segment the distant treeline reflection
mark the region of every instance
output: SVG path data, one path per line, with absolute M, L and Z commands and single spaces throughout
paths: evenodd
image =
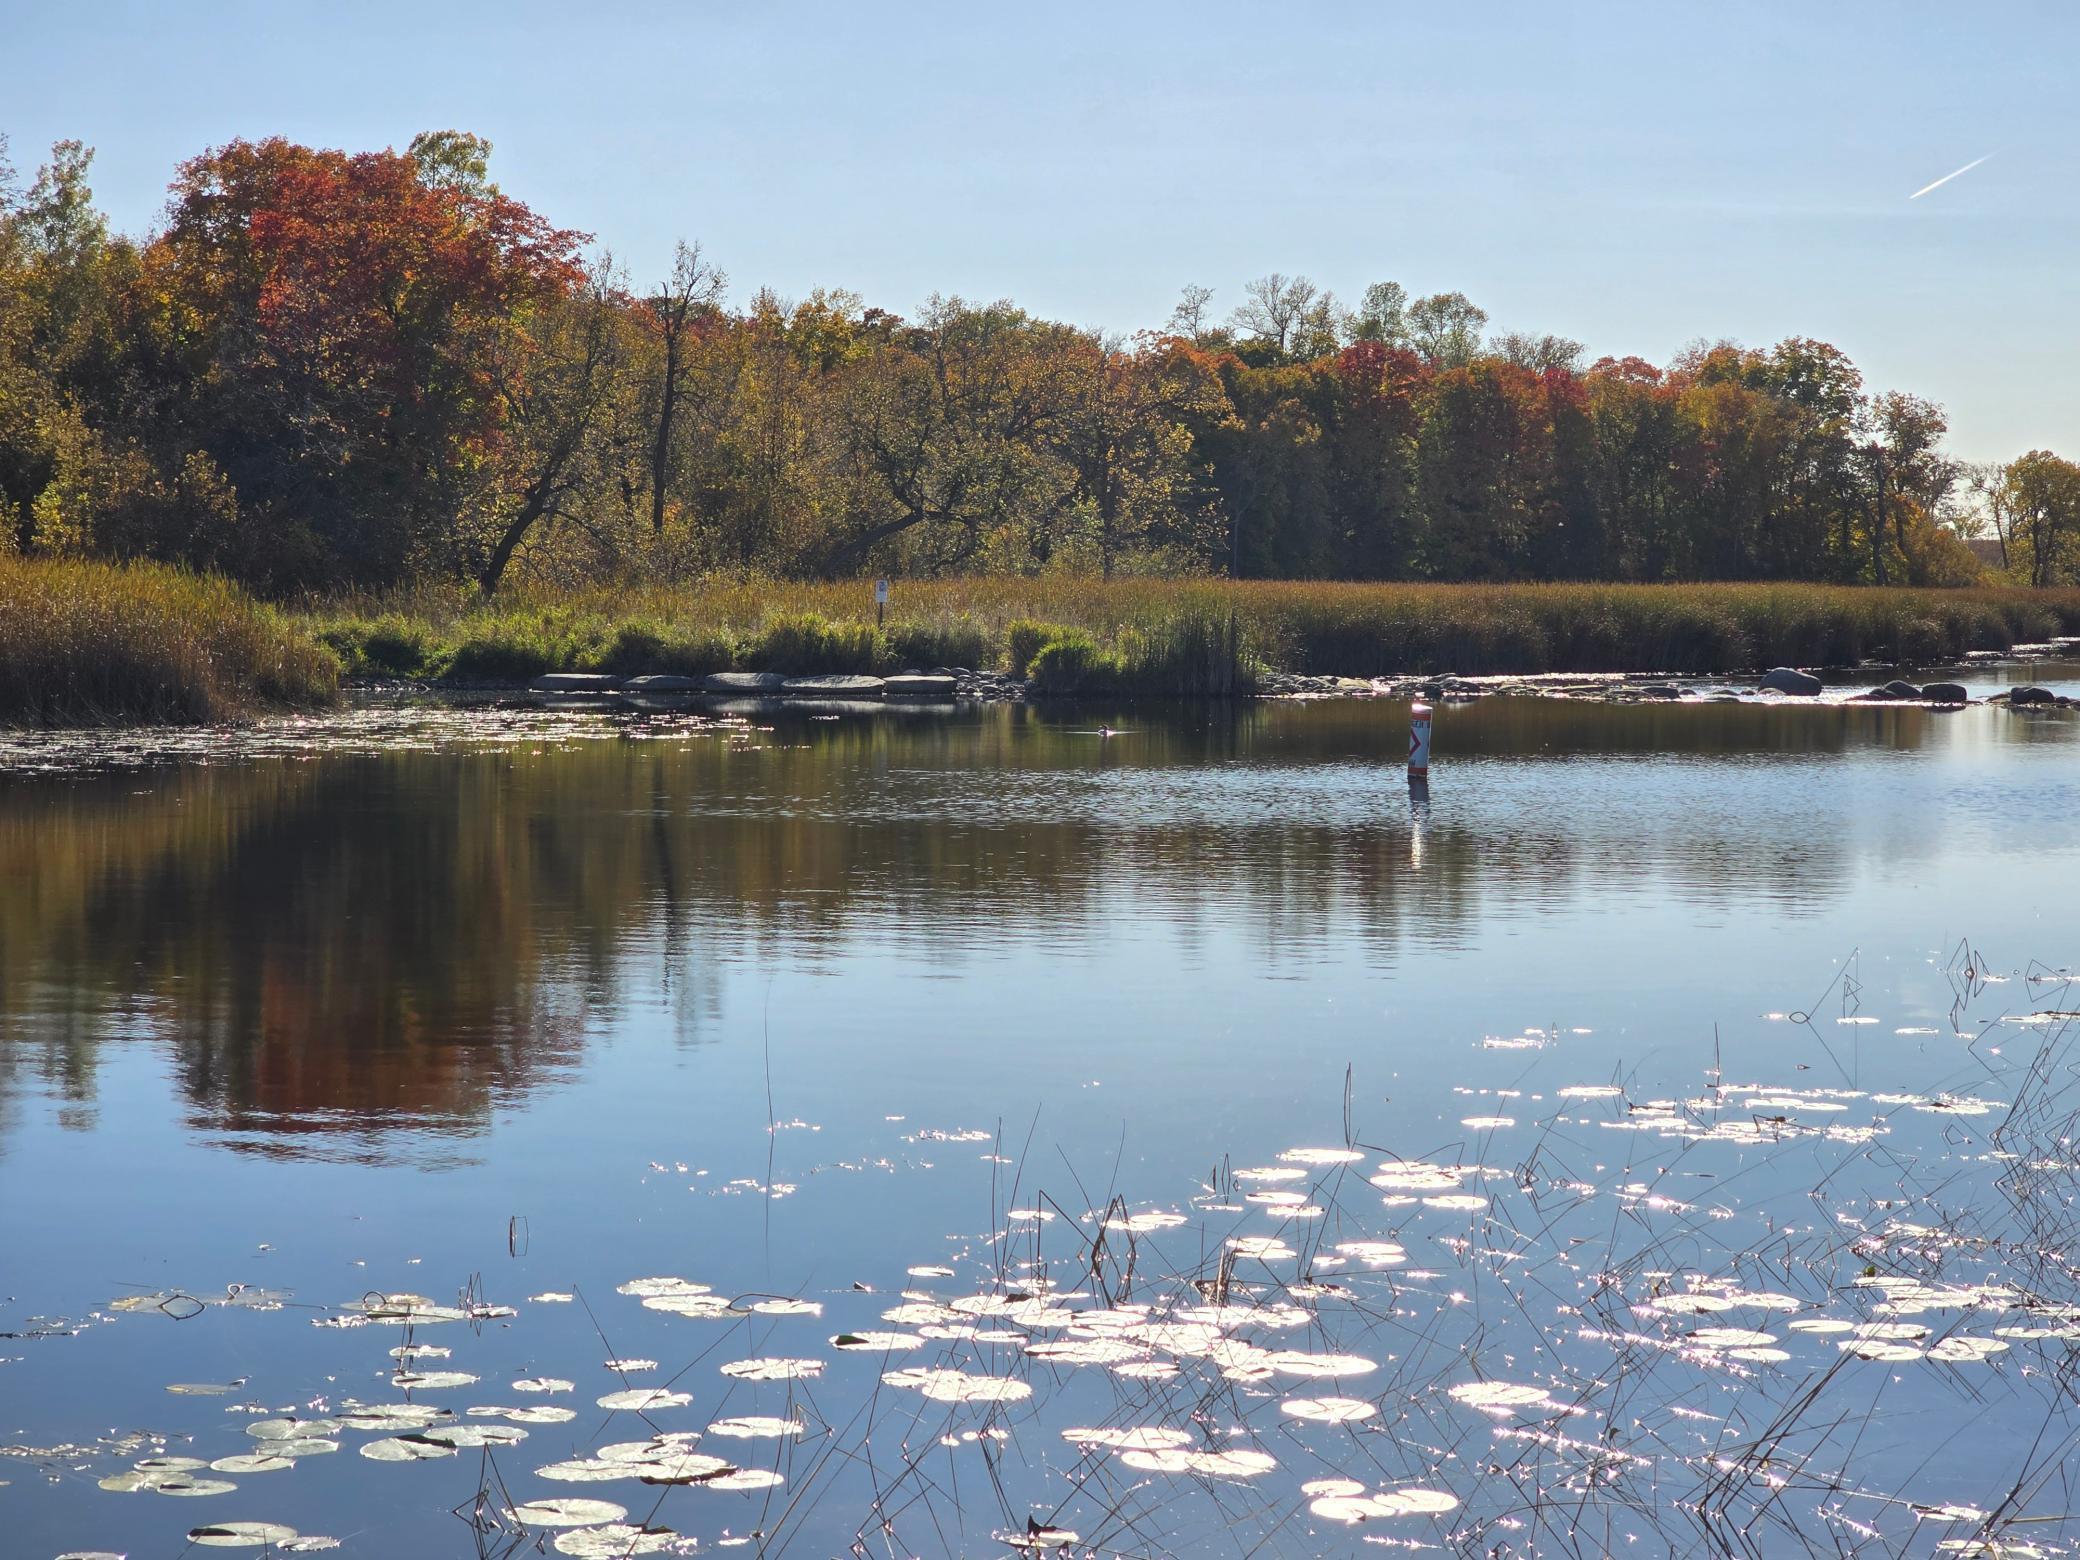
M 1454 945 L 1474 918 L 1578 896 L 1586 883 L 1665 882 L 1687 895 L 1762 896 L 1794 908 L 1824 902 L 1855 845 L 1827 829 L 1778 830 L 1726 815 L 1660 829 L 1617 806 L 1413 811 L 1397 766 L 1405 731 L 1401 705 L 1353 703 L 1150 712 L 995 708 L 954 717 L 786 718 L 768 735 L 651 727 L 587 740 L 321 756 L 0 781 L 0 1103 L 32 1075 L 60 1099 L 91 1107 L 102 1047 L 145 1038 L 167 1046 L 195 1124 L 272 1151 L 378 1155 L 387 1128 L 472 1132 L 492 1110 L 570 1067 L 631 998 L 667 995 L 683 1041 L 719 1020 L 722 968 L 823 964 L 866 946 L 949 966 L 1042 933 L 1056 946 L 1154 916 L 1200 947 L 1217 918 L 1290 965 L 1332 945 L 1390 965 L 1408 949 Z M 1778 765 L 1858 747 L 1919 747 L 1946 718 L 1921 709 L 1653 708 L 1499 699 L 1441 714 L 1439 795 L 1476 796 L 1497 760 L 1534 762 L 1644 755 Z M 1989 727 L 2001 742 L 2027 736 L 2018 722 Z

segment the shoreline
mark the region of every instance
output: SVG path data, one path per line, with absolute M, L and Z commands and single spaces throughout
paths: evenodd
M 1225 703 L 1239 700 L 1302 703 L 1328 699 L 1431 700 L 1450 705 L 1504 697 L 1619 703 L 1730 703 L 1828 707 L 1850 704 L 1893 704 L 1946 710 L 1985 704 L 2048 708 L 2080 708 L 2080 700 L 2030 681 L 1974 698 L 1957 679 L 1977 673 L 2080 662 L 2080 638 L 2026 648 L 2043 653 L 2019 656 L 1988 652 L 1926 670 L 1939 674 L 1919 684 L 1902 675 L 1920 670 L 1881 663 L 1800 671 L 1821 685 L 1809 694 L 1765 687 L 1765 679 L 1789 669 L 1705 675 L 1624 671 L 1359 677 L 1263 672 L 1248 691 L 1177 698 L 1127 693 L 1066 693 L 1036 688 L 1031 681 L 967 668 L 943 668 L 879 677 L 843 674 L 793 678 L 776 673 L 739 673 L 716 679 L 552 673 L 538 679 L 429 679 L 368 677 L 343 679 L 342 692 L 363 697 L 393 693 L 520 700 L 578 708 L 659 709 L 751 705 L 778 710 L 838 703 L 924 712 L 969 704 L 1030 703 L 1041 707 L 1099 702 Z

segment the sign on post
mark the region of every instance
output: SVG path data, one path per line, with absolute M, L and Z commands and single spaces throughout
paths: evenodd
M 890 595 L 890 582 L 886 577 L 875 580 L 874 593 L 877 618 L 877 627 L 882 625 L 885 615 L 885 611 Z

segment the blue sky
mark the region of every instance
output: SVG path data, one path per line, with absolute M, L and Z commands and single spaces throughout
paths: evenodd
M 1445 6 L 1092 5 L 548 4 L 37 4 L 0 0 L 0 47 L 9 57 L 0 120 L 26 173 L 61 135 L 97 146 L 96 194 L 125 230 L 151 227 L 176 160 L 234 137 L 273 134 L 352 149 L 404 144 L 417 129 L 459 127 L 490 137 L 499 182 L 557 222 L 594 232 L 642 280 L 661 270 L 676 236 L 698 237 L 744 295 L 844 285 L 902 312 L 936 291 L 1017 301 L 1035 312 L 1117 330 L 1161 322 L 1184 283 L 1207 284 L 1224 311 L 1252 275 L 1302 271 L 1352 301 L 1370 280 L 1468 292 L 1500 328 L 1549 330 L 1660 361 L 1700 334 L 1761 344 L 1795 332 L 1835 341 L 1882 387 L 1912 389 L 1947 405 L 1959 454 L 1998 459 L 2038 446 L 2080 456 L 2080 295 L 2073 258 L 2080 228 L 2079 8 L 2068 4 L 1468 3 Z M 1909 193 L 1989 151 L 1990 162 L 1917 201 Z

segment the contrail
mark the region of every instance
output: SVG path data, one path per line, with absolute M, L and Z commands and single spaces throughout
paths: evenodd
M 1993 155 L 1989 153 L 1938 179 L 1918 190 L 1908 197 L 1911 200 L 1918 199 L 1981 165 Z

